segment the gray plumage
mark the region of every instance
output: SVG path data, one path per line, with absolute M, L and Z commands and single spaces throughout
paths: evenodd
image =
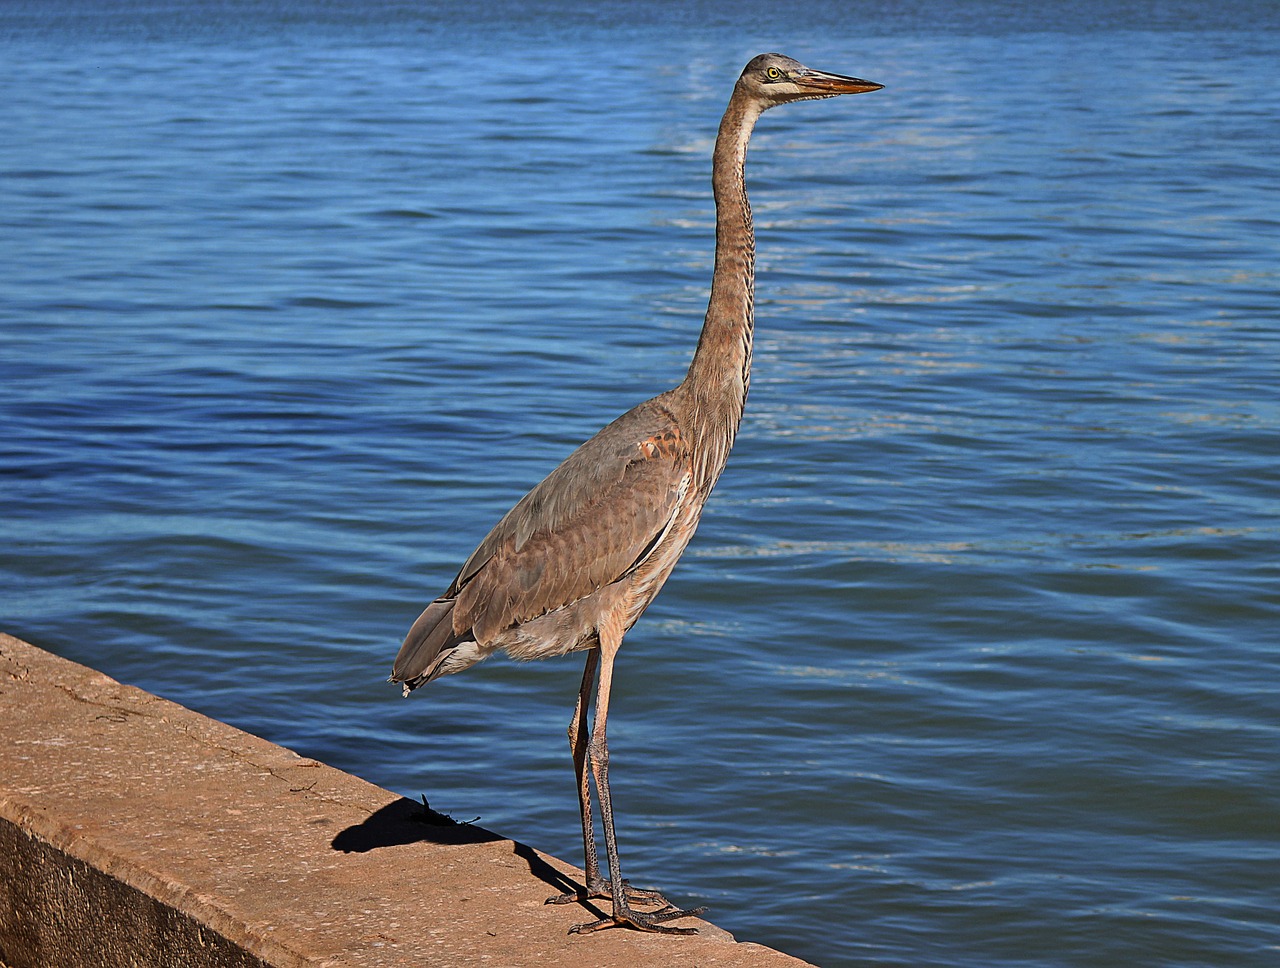
M 749 62 L 737 82 L 719 129 L 713 160 L 713 188 L 717 213 L 715 267 L 705 322 L 689 370 L 680 385 L 632 408 L 584 443 L 511 509 L 475 549 L 445 593 L 424 610 L 411 628 L 396 659 L 391 678 L 408 692 L 441 676 L 461 671 L 500 649 L 516 659 L 536 659 L 587 649 L 587 663 L 570 732 L 582 813 L 587 882 L 585 889 L 552 901 L 611 897 L 614 917 L 575 928 L 589 931 L 616 923 L 668 934 L 692 932 L 663 923 L 699 912 L 676 909 L 657 893 L 632 889 L 620 879 L 608 785 L 605 728 L 614 657 L 625 635 L 660 590 L 694 533 L 707 497 L 724 467 L 742 417 L 749 381 L 753 327 L 754 237 L 744 178 L 746 147 L 759 114 L 780 103 L 876 90 L 879 84 L 812 70 L 780 54 L 762 54 Z M 600 799 L 610 878 L 602 879 L 595 848 L 587 765 Z M 589 736 L 587 719 L 598 664 L 599 675 Z M 654 911 L 635 911 L 634 902 L 657 905 Z

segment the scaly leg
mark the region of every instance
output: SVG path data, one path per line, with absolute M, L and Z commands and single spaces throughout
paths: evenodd
M 584 933 L 615 925 L 628 925 L 647 932 L 688 935 L 698 933 L 696 928 L 667 927 L 663 922 L 701 914 L 706 908 L 683 910 L 669 904 L 654 912 L 638 912 L 631 907 L 628 887 L 621 877 L 608 778 L 608 754 L 606 734 L 609 698 L 614 659 L 621 642 L 621 634 L 610 634 L 602 628 L 600 638 L 600 667 L 593 723 L 587 751 L 592 775 L 599 798 L 606 845 L 613 909 L 613 917 L 574 926 L 572 933 Z
M 570 892 L 548 898 L 546 904 L 559 904 L 579 902 L 594 898 L 612 898 L 612 885 L 601 877 L 594 835 L 590 788 L 590 776 L 586 767 L 589 734 L 587 716 L 599 653 L 596 647 L 588 651 L 580 690 L 568 733 L 578 787 L 584 847 L 586 882 L 584 890 Z M 624 881 L 624 886 L 628 899 L 634 903 L 649 903 L 670 907 L 669 902 L 658 892 L 635 888 Z

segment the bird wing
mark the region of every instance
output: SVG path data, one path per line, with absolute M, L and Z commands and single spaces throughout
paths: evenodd
M 663 534 L 679 505 L 689 492 L 690 451 L 676 421 L 659 396 L 623 415 L 583 444 L 512 508 L 485 538 L 464 565 L 444 598 L 457 598 L 451 621 L 456 635 L 470 628 L 478 642 L 486 643 L 503 630 L 572 603 L 626 575 L 642 561 Z

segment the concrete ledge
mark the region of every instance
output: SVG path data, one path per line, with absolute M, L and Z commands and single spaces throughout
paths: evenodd
M 568 936 L 568 927 L 589 917 L 581 906 L 545 906 L 544 898 L 582 880 L 573 866 L 478 827 L 457 824 L 376 786 L 0 633 L 0 962 L 9 968 L 295 966 L 549 965 L 801 968 L 802 962 L 761 946 L 742 943 L 703 921 L 698 937 L 663 937 L 616 929 L 583 936 Z

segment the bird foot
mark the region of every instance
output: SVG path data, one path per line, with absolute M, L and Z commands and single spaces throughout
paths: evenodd
M 592 899 L 613 899 L 611 881 L 599 879 L 593 882 L 589 881 L 585 888 L 548 898 L 545 903 L 554 904 L 580 903 Z M 625 878 L 622 882 L 624 900 L 629 903 L 656 905 L 662 908 L 671 908 L 675 907 L 657 890 L 635 888 Z
M 618 926 L 628 926 L 644 932 L 674 935 L 694 935 L 698 933 L 698 929 L 669 926 L 664 922 L 700 915 L 706 911 L 705 907 L 690 909 L 679 909 L 669 904 L 659 910 L 651 912 L 633 911 L 625 902 L 619 911 L 616 906 L 612 917 L 599 919 L 593 922 L 575 925 L 569 929 L 571 934 L 584 934 L 607 928 Z

